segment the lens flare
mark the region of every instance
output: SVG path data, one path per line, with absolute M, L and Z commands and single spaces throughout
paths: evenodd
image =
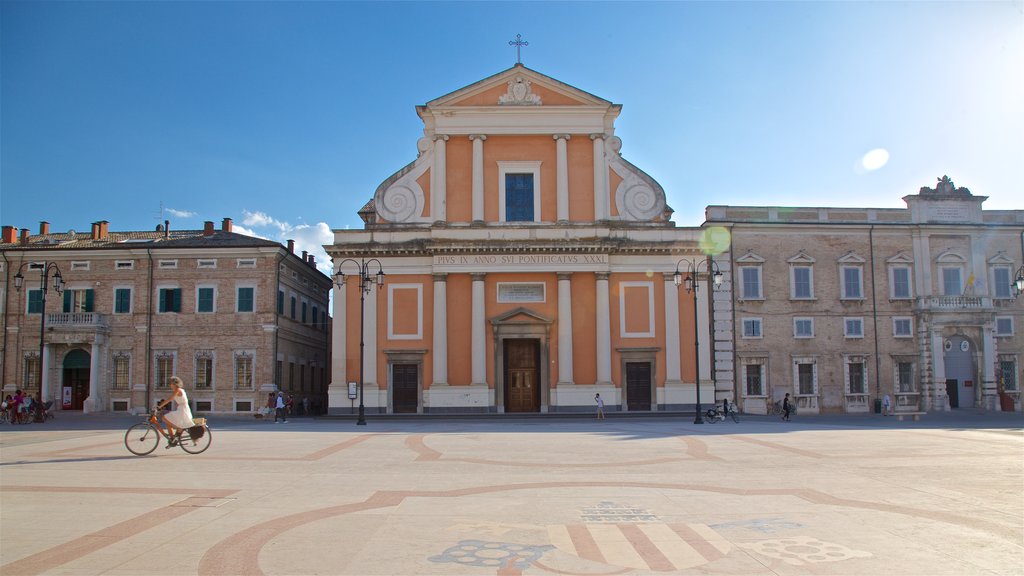
M 861 166 L 868 171 L 873 171 L 884 167 L 888 162 L 890 155 L 886 149 L 882 148 L 876 148 L 866 153 L 861 160 Z
M 714 256 L 722 253 L 729 249 L 731 241 L 731 234 L 727 228 L 720 226 L 712 226 L 704 229 L 701 233 L 699 241 L 699 245 L 704 254 Z

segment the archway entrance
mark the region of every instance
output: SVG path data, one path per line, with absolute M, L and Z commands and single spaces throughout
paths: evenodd
M 63 409 L 82 410 L 84 401 L 90 394 L 90 368 L 91 358 L 89 353 L 80 349 L 73 349 L 65 356 L 62 368 L 63 375 L 62 379 L 61 402 Z
M 970 408 L 976 405 L 977 388 L 975 360 L 973 346 L 970 340 L 962 336 L 951 336 L 944 341 L 944 361 L 946 380 L 946 390 L 951 408 Z

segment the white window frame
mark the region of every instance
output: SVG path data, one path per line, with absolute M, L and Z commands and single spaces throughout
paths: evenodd
M 134 297 L 135 291 L 133 285 L 114 285 L 111 289 L 112 300 L 111 313 L 115 315 L 123 315 L 132 314 L 134 309 Z M 117 311 L 117 294 L 118 290 L 129 290 L 128 312 L 121 312 Z
M 790 273 L 791 299 L 796 300 L 814 300 L 814 269 L 813 265 L 807 264 L 802 264 L 798 265 L 792 265 L 790 268 Z M 798 269 L 807 270 L 808 274 L 808 282 L 809 294 L 805 296 L 797 295 L 796 290 L 797 284 L 795 276 Z
M 134 260 L 116 260 L 115 263 L 115 270 L 134 270 Z
M 192 384 L 194 390 L 208 390 L 210 391 L 215 390 L 216 370 L 216 352 L 212 349 L 197 349 L 193 356 L 193 380 Z M 209 360 L 211 369 L 209 387 L 199 388 L 196 377 L 200 360 Z
M 948 265 L 939 266 L 939 279 L 941 291 L 941 295 L 946 296 L 959 296 L 963 295 L 965 287 L 964 284 L 964 267 L 961 265 Z M 951 294 L 947 292 L 947 283 L 946 272 L 953 272 L 954 270 L 957 274 L 958 289 Z
M 995 316 L 993 327 L 994 328 L 993 333 L 995 337 L 1010 337 L 1014 336 L 1014 316 Z M 1008 322 L 1009 326 L 1009 332 L 1004 332 L 999 329 L 1000 325 L 1000 321 Z
M 995 265 L 990 267 L 991 293 L 992 297 L 996 299 L 1014 299 L 1012 287 L 1013 280 L 1012 267 L 1004 265 Z M 1004 271 L 1006 275 L 1006 282 L 999 282 L 996 277 L 998 271 Z
M 756 358 L 745 358 L 741 360 L 741 389 L 743 397 L 748 398 L 762 398 L 767 397 L 767 392 L 768 388 L 767 381 L 767 358 L 761 357 Z M 756 366 L 760 372 L 761 386 L 760 394 L 749 394 L 747 383 L 747 369 L 752 366 Z
M 764 335 L 763 326 L 763 319 L 759 317 L 745 317 L 741 319 L 741 337 L 745 339 L 763 339 Z M 747 333 L 748 323 L 752 326 L 756 326 L 756 334 Z
M 1021 388 L 1021 384 L 1019 380 L 1021 375 L 1017 354 L 999 354 L 997 358 L 997 383 L 1000 384 L 1004 392 L 1015 393 L 1019 393 Z M 1013 383 L 1015 387 L 1011 388 L 1005 388 L 1005 381 L 1002 381 L 1002 369 L 1001 364 L 1004 362 L 1009 362 L 1013 363 L 1013 371 L 1014 377 L 1018 380 Z
M 861 396 L 869 394 L 870 388 L 870 381 L 867 358 L 863 355 L 857 354 L 844 355 L 843 362 L 843 369 L 844 387 L 846 395 Z M 856 364 L 860 364 L 862 368 L 863 374 L 862 391 L 852 391 L 850 375 L 850 366 Z
M 234 350 L 232 354 L 232 390 L 256 390 L 256 368 L 255 364 L 256 356 L 256 350 L 252 349 L 246 349 L 242 350 Z M 250 367 L 251 371 L 250 376 L 252 381 L 250 387 L 239 387 L 238 382 L 238 360 L 242 357 L 247 357 L 250 361 Z
M 217 312 L 217 300 L 218 296 L 216 284 L 200 284 L 195 287 L 195 314 L 213 314 Z M 199 307 L 200 303 L 199 295 L 200 293 L 200 289 L 213 289 L 212 311 L 200 311 Z
M 90 261 L 71 261 L 71 271 L 90 271 Z
M 793 317 L 793 335 L 794 339 L 813 339 L 815 336 L 814 321 L 814 317 Z M 798 328 L 798 324 L 805 321 L 810 323 L 810 334 L 800 334 Z
M 258 290 L 255 284 L 256 283 L 247 282 L 235 284 L 235 313 L 242 314 L 255 314 L 258 310 Z M 240 311 L 239 306 L 240 300 L 239 295 L 239 291 L 244 288 L 252 288 L 252 310 L 248 311 Z
M 818 394 L 818 375 L 816 358 L 810 357 L 793 357 L 792 380 L 792 387 L 795 397 L 816 397 Z M 800 388 L 799 369 L 802 364 L 808 364 L 812 366 L 812 391 L 809 393 L 801 393 Z
M 908 300 L 914 298 L 912 266 L 907 265 L 900 265 L 893 265 L 889 267 L 889 277 L 890 299 L 895 300 Z M 896 293 L 896 283 L 895 274 L 897 270 L 905 271 L 907 275 L 907 295 L 901 295 Z
M 406 284 L 388 284 L 387 317 L 388 340 L 421 340 L 423 337 L 423 307 L 422 284 L 404 283 Z M 409 290 L 413 288 L 416 292 L 417 328 L 415 334 L 396 334 L 394 330 L 394 290 Z
M 843 317 L 843 325 L 844 337 L 850 339 L 864 339 L 864 322 L 863 317 Z M 851 323 L 856 326 L 859 326 L 859 331 L 851 330 Z
M 862 301 L 865 299 L 864 280 L 864 269 L 863 265 L 857 264 L 844 264 L 840 266 L 841 300 L 849 300 Z M 847 280 L 847 270 L 855 270 L 858 276 L 856 286 L 858 293 L 856 296 L 850 295 L 851 287 Z
M 916 381 L 917 375 L 917 363 L 908 359 L 895 358 L 893 362 L 893 373 L 894 393 L 898 395 L 909 395 L 918 394 L 918 386 Z M 911 370 L 910 383 L 911 390 L 901 390 L 900 385 L 900 364 L 911 364 Z
M 201 269 L 217 268 L 217 259 L 197 259 L 197 268 Z
M 654 282 L 636 281 L 619 282 L 619 299 L 620 333 L 620 338 L 655 338 L 654 292 Z M 645 332 L 626 332 L 626 294 L 627 288 L 646 288 L 648 292 L 648 323 L 649 331 Z
M 740 286 L 740 300 L 746 301 L 757 300 L 764 300 L 763 270 L 761 265 L 744 265 L 739 267 L 738 275 Z M 747 287 L 745 275 L 747 271 L 752 271 L 756 274 L 757 284 L 757 293 L 753 295 L 746 294 Z
M 894 338 L 913 338 L 913 318 L 908 316 L 892 317 L 892 333 Z M 906 333 L 901 332 L 898 328 L 899 324 L 906 321 L 908 328 Z
M 178 269 L 178 259 L 172 259 L 170 260 L 158 260 L 158 269 Z
M 256 268 L 256 258 L 240 258 L 236 260 L 236 268 Z M 293 270 L 293 277 L 297 276 Z
M 533 174 L 534 217 L 533 222 L 541 222 L 541 183 L 540 178 L 542 161 L 498 161 L 499 216 L 500 222 L 506 222 L 506 174 L 524 174 L 529 173 Z M 520 223 L 529 221 L 516 221 L 513 223 Z

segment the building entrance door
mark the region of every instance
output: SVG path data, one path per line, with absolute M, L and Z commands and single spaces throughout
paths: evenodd
M 647 362 L 627 362 L 626 367 L 626 403 L 628 411 L 650 411 L 652 403 L 651 398 L 651 364 Z
M 418 366 L 414 364 L 392 364 L 393 408 L 393 413 L 416 413 L 418 408 Z
M 90 354 L 80 349 L 74 349 L 65 356 L 63 364 L 62 387 L 71 389 L 71 410 L 82 410 L 84 401 L 90 394 Z
M 539 366 L 539 341 L 535 339 L 508 339 L 504 341 L 505 377 L 505 404 L 507 412 L 539 412 L 540 403 Z
M 951 409 L 962 407 L 969 408 L 976 405 L 976 391 L 973 385 L 977 373 L 973 346 L 971 341 L 960 335 L 948 337 L 944 344 L 944 362 L 947 390 L 947 394 Z
M 946 390 L 949 403 L 951 409 L 959 408 L 958 380 L 954 379 L 946 379 Z

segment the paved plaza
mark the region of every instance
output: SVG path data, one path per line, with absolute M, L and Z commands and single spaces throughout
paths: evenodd
M 369 418 L 365 427 L 349 419 L 291 419 L 287 424 L 237 417 L 212 417 L 212 448 L 199 456 L 161 447 L 149 457 L 132 456 L 123 445 L 124 431 L 137 417 L 62 413 L 48 423 L 0 428 L 0 574 L 121 575 L 373 575 L 396 574 L 493 575 L 729 574 L 734 575 L 1022 574 L 1024 564 L 1024 439 L 1022 415 L 963 410 L 901 422 L 877 415 L 800 418 L 744 417 L 740 422 L 694 425 L 692 416 L 581 418 Z

